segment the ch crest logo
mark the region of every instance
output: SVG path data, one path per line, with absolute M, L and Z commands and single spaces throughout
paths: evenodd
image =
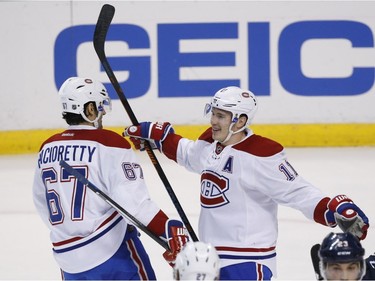
M 213 208 L 222 206 L 228 204 L 230 201 L 226 198 L 225 193 L 229 188 L 229 180 L 225 177 L 217 174 L 211 171 L 204 171 L 201 176 L 201 194 L 200 198 L 201 200 L 201 206 L 205 208 Z

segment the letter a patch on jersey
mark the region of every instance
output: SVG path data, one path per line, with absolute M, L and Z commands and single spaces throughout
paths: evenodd
M 228 204 L 229 200 L 226 198 L 225 193 L 229 188 L 229 180 L 225 177 L 217 174 L 211 171 L 204 171 L 201 176 L 201 206 L 205 208 L 213 208 L 222 206 Z
M 223 168 L 223 172 L 232 173 L 233 169 L 233 158 L 231 155 L 226 162 Z

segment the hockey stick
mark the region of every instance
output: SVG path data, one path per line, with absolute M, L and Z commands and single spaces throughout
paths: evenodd
M 100 61 L 108 76 L 131 121 L 133 125 L 139 125 L 139 123 L 112 69 L 107 59 L 105 52 L 105 41 L 107 33 L 115 12 L 115 8 L 108 4 L 104 4 L 99 15 L 94 34 L 93 42 L 95 50 L 98 56 Z M 146 141 L 145 143 L 145 147 L 150 159 L 154 166 L 168 193 L 180 217 L 193 241 L 199 241 L 191 225 L 168 180 L 151 147 L 150 143 Z
M 320 261 L 318 253 L 320 248 L 320 244 L 317 244 L 313 245 L 310 251 L 311 258 L 315 274 L 316 278 L 316 280 L 324 280 L 324 279 L 321 274 L 320 271 L 319 263 Z
M 77 178 L 78 181 L 85 185 L 89 188 L 97 195 L 105 201 L 124 217 L 128 219 L 135 225 L 144 232 L 164 248 L 169 251 L 170 251 L 168 244 L 163 240 L 159 237 L 153 233 L 143 224 L 136 218 L 123 208 L 116 202 L 87 179 L 84 176 L 63 160 L 62 159 L 59 163 L 61 167 L 62 167 L 71 175 Z

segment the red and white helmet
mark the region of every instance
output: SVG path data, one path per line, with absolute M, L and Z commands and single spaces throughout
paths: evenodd
M 93 123 L 97 121 L 104 111 L 107 113 L 111 111 L 111 102 L 110 98 L 106 89 L 102 83 L 89 78 L 71 77 L 66 80 L 62 85 L 59 90 L 60 102 L 61 100 L 63 114 L 68 113 L 80 114 L 86 121 Z M 97 119 L 90 122 L 84 112 L 84 105 L 89 102 L 95 102 L 97 109 L 99 113 Z
M 219 280 L 220 264 L 220 260 L 218 255 L 215 249 L 211 244 L 198 241 L 198 242 L 189 241 L 191 242 L 186 243 L 184 247 L 181 252 L 177 256 L 175 261 L 174 272 L 174 280 Z
M 256 112 L 258 107 L 258 103 L 256 98 L 254 94 L 248 90 L 244 90 L 238 87 L 234 86 L 228 86 L 230 87 L 223 88 L 216 92 L 212 99 L 211 98 L 211 103 L 206 105 L 205 113 L 208 114 L 212 108 L 218 108 L 222 110 L 228 111 L 232 113 L 232 121 L 234 124 L 243 113 L 247 116 L 247 125 L 250 124 Z

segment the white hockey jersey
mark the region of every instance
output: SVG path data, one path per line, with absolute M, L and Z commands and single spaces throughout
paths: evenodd
M 106 130 L 97 130 L 92 126 L 72 126 L 67 130 L 53 136 L 44 142 L 39 152 L 33 187 L 33 196 L 36 209 L 44 222 L 50 230 L 50 236 L 53 246 L 54 257 L 62 270 L 71 273 L 83 272 L 104 262 L 116 252 L 124 238 L 128 222 L 114 210 L 111 206 L 68 173 L 59 165 L 59 161 L 63 160 L 84 175 L 95 185 L 145 225 L 148 225 L 160 209 L 150 198 L 145 184 L 141 167 L 128 141 L 116 133 Z
M 212 139 L 211 129 L 208 129 L 196 142 L 176 135 L 168 135 L 163 144 L 163 151 L 165 155 L 191 171 L 201 175 L 201 209 L 199 221 L 199 236 L 202 241 L 212 243 L 217 249 L 221 259 L 221 266 L 225 266 L 251 260 L 267 265 L 276 277 L 276 246 L 278 231 L 277 211 L 279 204 L 300 210 L 307 218 L 313 220 L 316 206 L 325 196 L 322 192 L 297 174 L 286 158 L 283 147 L 278 143 L 254 134 L 249 128 L 246 132 L 248 136 L 238 144 L 223 146 Z

